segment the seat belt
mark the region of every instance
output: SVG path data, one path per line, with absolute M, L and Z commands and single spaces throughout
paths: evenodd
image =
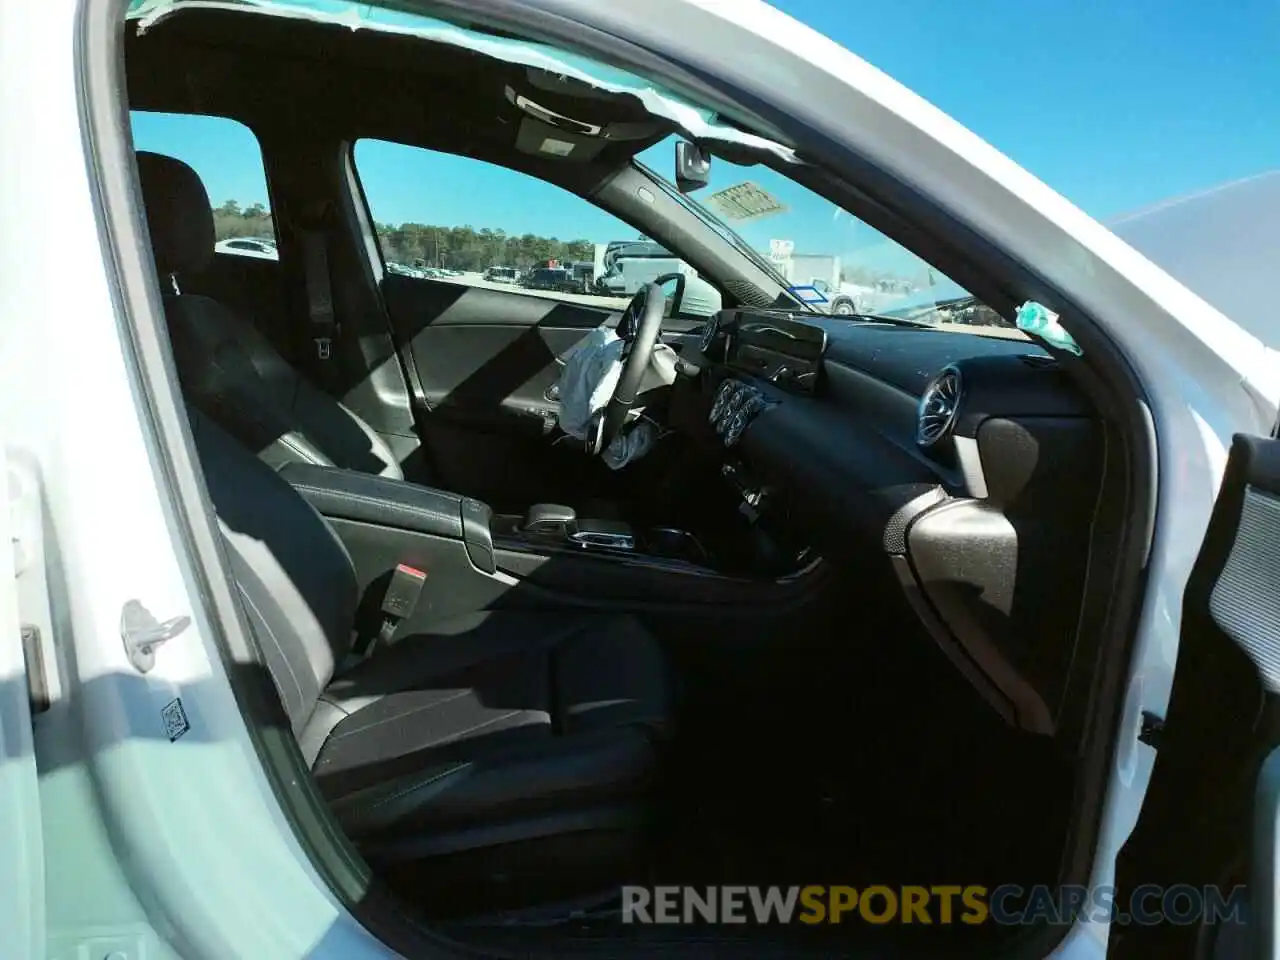
M 324 383 L 331 386 L 334 342 L 340 332 L 334 308 L 325 229 L 326 219 L 323 208 L 317 215 L 298 225 L 296 231 L 303 255 L 310 333 L 313 351 L 313 363 Z

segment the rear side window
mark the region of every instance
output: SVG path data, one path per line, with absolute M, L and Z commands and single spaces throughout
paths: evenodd
M 624 306 L 631 291 L 613 291 L 603 287 L 604 252 L 614 244 L 639 240 L 635 229 L 576 194 L 523 173 L 473 158 L 375 140 L 360 140 L 355 144 L 354 159 L 389 273 L 473 285 L 504 282 L 548 282 L 547 271 L 567 268 L 578 262 L 586 265 L 582 270 L 550 275 L 560 286 L 550 293 L 599 306 Z
M 202 180 L 214 210 L 217 252 L 266 258 L 275 256 L 276 235 L 270 210 L 268 185 L 260 145 L 251 130 L 240 122 L 220 117 L 140 111 L 130 112 L 135 149 L 166 155 L 182 161 L 192 167 Z

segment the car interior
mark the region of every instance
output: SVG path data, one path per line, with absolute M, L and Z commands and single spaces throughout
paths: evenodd
M 219 253 L 207 185 L 182 159 L 139 150 L 138 174 L 178 378 L 230 567 L 289 730 L 339 826 L 406 910 L 448 934 L 484 945 L 618 935 L 621 884 L 1055 883 L 1072 830 L 1081 739 L 1090 723 L 1099 602 L 1119 532 L 1115 427 L 1062 357 L 1031 340 L 871 317 L 817 315 L 790 297 L 774 273 L 692 212 L 633 157 L 681 130 L 633 96 L 605 92 L 454 44 L 243 8 L 181 10 L 126 35 L 129 109 L 232 118 L 255 133 L 267 175 L 279 259 Z M 385 270 L 351 144 L 369 137 L 487 161 L 557 185 L 630 224 L 689 263 L 719 292 L 722 308 L 708 321 L 646 285 L 624 310 L 574 298 Z M 617 329 L 631 351 L 597 435 L 585 444 L 558 429 L 556 387 L 566 355 L 599 326 Z M 661 430 L 649 456 L 613 471 L 596 453 L 640 413 Z M 928 945 L 1012 935 L 1008 929 L 861 927 L 858 937 L 919 938 Z M 678 354 L 675 382 L 649 389 L 635 375 L 660 341 Z M 997 277 L 963 280 L 1005 318 L 1016 302 Z M 892 234 L 921 236 L 883 211 L 849 209 Z M 549 133 L 587 148 L 552 158 L 535 148 Z M 823 936 L 787 927 L 777 937 Z

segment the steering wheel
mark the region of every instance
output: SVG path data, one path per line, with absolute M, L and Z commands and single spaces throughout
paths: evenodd
M 650 283 L 640 289 L 624 311 L 617 326 L 617 334 L 626 343 L 620 376 L 611 398 L 589 432 L 586 443 L 588 453 L 594 455 L 607 449 L 621 430 L 634 403 L 645 372 L 649 365 L 659 337 L 666 303 L 662 289 L 657 283 Z

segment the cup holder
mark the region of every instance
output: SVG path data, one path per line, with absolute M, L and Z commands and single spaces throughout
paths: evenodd
M 647 530 L 644 540 L 646 552 L 656 556 L 687 561 L 700 564 L 707 564 L 710 560 L 710 555 L 697 538 L 686 531 L 674 528 L 658 527 Z

